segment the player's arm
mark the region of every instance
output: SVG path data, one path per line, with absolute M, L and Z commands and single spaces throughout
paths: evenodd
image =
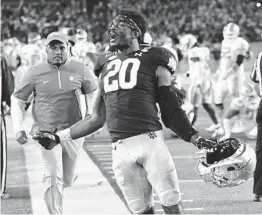
M 228 72 L 224 78 L 225 79 L 230 75 L 235 73 L 235 72 L 241 65 L 244 61 L 246 57 L 246 54 L 249 48 L 249 44 L 245 41 L 243 41 L 240 45 L 239 49 L 237 51 L 236 61 L 232 63 L 234 64 L 232 66 L 228 71 Z
M 15 90 L 11 97 L 11 115 L 14 132 L 16 136 L 17 141 L 21 144 L 23 144 L 27 142 L 27 138 L 25 133 L 25 129 L 23 127 L 23 122 L 25 113 L 25 109 L 26 103 L 30 97 L 34 89 L 34 79 L 33 74 L 34 76 L 34 72 L 31 68 L 23 73 L 19 82 L 18 85 Z
M 235 73 L 235 72 L 240 66 L 243 62 L 245 58 L 245 55 L 243 54 L 238 54 L 236 58 L 236 59 L 235 63 L 234 61 L 232 66 L 225 75 L 224 78 L 225 79 L 230 75 Z
M 169 70 L 162 66 L 158 66 L 156 73 L 158 80 L 157 97 L 157 101 L 159 105 L 161 113 L 162 120 L 165 126 L 173 131 L 180 136 L 183 140 L 187 142 L 191 142 L 199 148 L 210 147 L 212 143 L 200 137 L 199 133 L 191 124 L 186 115 L 185 111 L 181 108 L 182 103 L 176 94 L 171 84 L 171 74 Z

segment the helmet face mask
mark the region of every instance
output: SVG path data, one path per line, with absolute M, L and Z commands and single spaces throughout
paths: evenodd
M 184 56 L 186 56 L 188 51 L 197 43 L 197 39 L 194 35 L 188 34 L 184 35 L 180 40 L 179 47 L 181 50 Z
M 233 40 L 238 38 L 239 36 L 239 34 L 240 30 L 238 25 L 232 22 L 228 23 L 224 28 L 223 31 L 223 35 L 224 39 Z
M 221 142 L 220 144 L 235 144 L 234 148 L 238 145 L 234 154 L 216 163 L 210 165 L 206 163 L 206 158 L 204 157 L 201 158 L 197 166 L 197 173 L 202 177 L 205 182 L 215 184 L 218 188 L 226 187 L 230 187 L 237 186 L 243 183 L 247 180 L 252 176 L 255 169 L 255 165 L 256 161 L 255 151 L 248 145 L 240 140 L 236 138 L 230 138 Z

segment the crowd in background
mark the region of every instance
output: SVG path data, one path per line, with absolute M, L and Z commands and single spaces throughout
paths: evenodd
M 250 42 L 261 40 L 262 26 L 262 8 L 257 8 L 255 2 L 247 0 L 236 0 L 232 1 L 224 0 L 178 0 L 174 1 L 168 0 L 153 0 L 155 1 L 145 0 L 141 1 L 137 0 L 119 0 L 97 1 L 96 5 L 90 10 L 82 7 L 79 1 L 71 1 L 58 2 L 55 4 L 48 4 L 44 1 L 25 4 L 21 0 L 21 4 L 15 10 L 6 5 L 2 6 L 2 24 L 1 39 L 16 37 L 23 42 L 27 42 L 27 38 L 28 32 L 38 32 L 44 37 L 51 31 L 58 27 L 72 27 L 85 29 L 88 33 L 88 39 L 94 43 L 99 42 L 103 43 L 108 41 L 108 33 L 106 30 L 109 24 L 112 19 L 120 9 L 130 7 L 139 11 L 145 16 L 148 22 L 149 26 L 148 30 L 155 41 L 165 35 L 173 38 L 177 38 L 181 35 L 188 33 L 196 34 L 202 40 L 212 43 L 216 43 L 222 41 L 222 31 L 224 26 L 230 21 L 236 22 L 240 27 L 242 36 Z

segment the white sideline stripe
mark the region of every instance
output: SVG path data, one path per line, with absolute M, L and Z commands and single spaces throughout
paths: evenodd
M 101 148 L 112 149 L 111 144 L 105 144 L 97 143 L 97 145 L 93 145 L 88 147 L 89 149 L 93 148 L 91 149 L 97 148 Z
M 112 161 L 112 158 L 110 157 L 104 157 L 106 158 L 101 157 L 97 157 L 98 160 L 101 161 Z
M 111 166 L 112 168 L 112 163 L 110 162 L 101 162 L 101 165 L 104 166 Z
M 182 202 L 190 202 L 191 203 L 195 201 L 191 199 L 185 199 L 187 200 L 182 200 Z
M 98 158 L 111 158 L 112 160 L 112 155 L 110 154 L 96 154 Z
M 204 210 L 204 208 L 186 208 L 183 210 L 187 211 L 191 211 L 200 210 Z
M 112 166 L 106 166 L 102 168 L 107 169 L 112 170 Z
M 32 140 L 29 140 L 30 142 L 24 145 L 24 149 L 26 162 L 26 165 L 29 183 L 32 208 L 33 214 L 49 214 L 49 213 L 44 201 L 44 187 L 42 186 L 43 174 L 43 163 L 41 153 L 39 149 L 37 148 L 35 144 L 31 143 Z
M 185 208 L 182 210 L 187 211 L 200 211 L 205 209 L 203 208 Z M 161 209 L 156 209 L 155 212 L 162 212 L 165 210 Z
M 172 158 L 177 159 L 193 159 L 193 155 L 189 156 L 172 156 Z
M 185 202 L 189 203 L 193 203 L 195 201 L 188 199 L 190 200 L 182 200 L 183 203 L 187 203 Z M 160 203 L 160 200 L 158 199 L 154 199 L 155 204 L 156 203 Z
M 78 168 L 78 178 L 76 181 L 74 186 L 65 190 L 64 214 L 95 214 L 101 212 L 105 210 L 110 214 L 129 214 L 128 210 L 119 197 L 115 192 L 106 179 L 99 170 L 97 166 L 95 165 L 84 151 L 81 151 L 79 159 Z M 24 145 L 24 149 L 26 161 L 26 165 L 29 183 L 31 199 L 32 207 L 33 214 L 49 214 L 43 198 L 44 192 L 44 187 L 42 183 L 43 177 L 43 163 L 41 153 L 39 149 L 33 144 L 30 142 Z M 105 208 L 101 209 L 101 205 L 99 201 L 99 198 L 103 201 L 108 200 L 109 204 L 107 204 Z M 90 198 L 88 195 L 92 196 L 95 190 L 99 190 L 97 192 L 101 193 L 102 197 L 97 197 L 95 196 Z M 103 183 L 100 185 L 98 184 Z

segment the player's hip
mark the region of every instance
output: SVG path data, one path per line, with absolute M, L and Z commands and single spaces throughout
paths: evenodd
M 152 131 L 144 133 L 138 135 L 123 139 L 119 139 L 118 141 L 112 143 L 113 157 L 117 158 L 121 158 L 123 160 L 129 160 L 129 162 L 138 162 L 138 164 L 141 160 L 145 160 L 148 156 L 151 156 L 154 151 L 168 150 L 164 142 L 163 134 L 163 130 L 158 130 L 156 131 Z M 128 156 L 132 154 L 132 157 Z
M 174 163 L 167 146 L 164 142 L 163 134 L 162 130 L 157 130 L 159 131 L 154 131 L 145 133 L 135 136 L 128 138 L 112 143 L 112 153 L 113 161 L 112 166 L 115 173 L 119 172 L 119 174 L 124 176 L 130 174 L 143 166 L 147 172 L 151 172 L 150 171 L 162 173 L 164 174 L 171 170 L 175 169 Z M 158 171 L 152 171 L 157 170 Z

